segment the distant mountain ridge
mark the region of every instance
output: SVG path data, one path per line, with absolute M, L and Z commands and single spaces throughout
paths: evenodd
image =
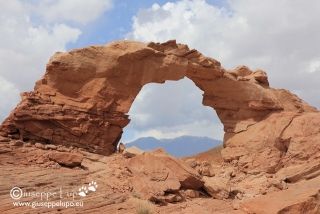
M 161 147 L 168 153 L 173 156 L 178 157 L 183 157 L 193 155 L 210 149 L 218 146 L 222 145 L 222 140 L 217 140 L 207 137 L 191 136 L 185 135 L 172 139 L 157 139 L 153 137 L 143 137 L 131 142 L 124 145 L 127 147 L 135 146 L 143 150 L 153 150 Z

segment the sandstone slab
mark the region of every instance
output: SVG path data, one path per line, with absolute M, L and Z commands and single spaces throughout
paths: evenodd
M 320 212 L 319 198 L 320 186 L 320 177 L 307 181 L 303 181 L 289 187 L 289 189 L 269 194 L 251 199 L 247 200 L 241 205 L 240 209 L 248 213 L 271 214 L 293 214 L 306 213 L 315 214 Z
M 57 150 L 58 146 L 50 144 L 46 145 L 45 146 L 46 149 Z
M 16 141 L 12 141 L 11 140 L 10 145 L 14 146 L 17 146 L 22 147 L 24 144 L 24 142 L 20 140 L 14 140 Z
M 49 155 L 50 160 L 56 161 L 57 163 L 62 164 L 66 166 L 67 166 L 71 167 L 80 166 L 83 159 L 83 155 L 81 154 L 72 153 L 64 152 L 51 152 Z
M 181 188 L 190 189 L 196 190 L 202 187 L 204 183 L 201 177 L 197 172 L 195 169 L 194 169 L 189 165 L 183 161 L 166 153 L 161 148 L 151 152 L 154 156 L 160 160 L 163 164 L 173 172 L 174 172 L 179 181 L 181 185 Z
M 224 179 L 217 177 L 211 177 L 203 176 L 204 186 L 204 188 L 207 192 L 209 194 L 213 197 L 217 199 L 225 199 L 229 197 L 230 189 L 231 188 L 227 185 L 227 181 Z
M 180 188 L 191 189 L 198 189 L 202 187 L 204 183 L 199 175 L 195 170 L 183 161 L 167 154 L 164 150 L 160 148 L 154 151 L 145 153 L 131 158 L 128 163 L 127 167 L 132 173 L 135 176 L 129 180 L 133 191 L 143 198 L 155 201 L 164 202 L 169 202 L 173 200 L 180 200 L 177 194 Z M 169 197 L 168 193 L 173 194 Z M 177 195 L 174 198 L 173 195 Z
M 11 140 L 10 139 L 6 137 L 0 136 L 0 142 L 10 142 Z
M 297 164 L 285 167 L 280 170 L 275 174 L 280 180 L 289 182 L 294 183 L 301 180 L 314 178 L 320 175 L 320 160 L 313 160 L 309 162 L 302 164 Z
M 174 172 L 172 171 L 163 164 L 161 160 L 149 153 L 145 153 L 145 154 L 133 157 L 129 160 L 127 168 L 133 173 L 134 177 L 130 179 L 130 183 L 133 191 L 140 195 L 142 198 L 155 201 L 162 201 L 164 196 L 166 192 L 177 192 L 180 188 L 180 183 Z
M 62 147 L 58 147 L 57 150 L 57 151 L 62 152 L 69 152 L 72 150 L 69 148 L 67 148 L 63 146 Z

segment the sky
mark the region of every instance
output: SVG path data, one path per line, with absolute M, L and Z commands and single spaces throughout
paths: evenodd
M 45 66 L 51 55 L 58 51 L 66 51 L 95 44 L 104 44 L 116 40 L 134 40 L 144 42 L 163 42 L 172 39 L 196 49 L 205 55 L 217 59 L 225 69 L 233 69 L 239 65 L 245 65 L 254 70 L 259 68 L 267 72 L 271 87 L 288 89 L 310 104 L 320 109 L 320 51 L 320 18 L 319 13 L 320 1 L 281 0 L 178 0 L 174 1 L 158 0 L 44 0 L 0 0 L 0 122 L 4 120 L 20 101 L 20 93 L 33 90 L 34 84 L 45 72 Z M 202 105 L 202 92 L 187 78 L 176 82 L 168 81 L 163 84 L 146 84 L 135 100 L 129 112 L 131 122 L 125 129 L 121 141 L 126 143 L 141 137 L 172 138 L 184 135 L 205 136 L 222 140 L 223 136 L 223 127 L 213 109 Z

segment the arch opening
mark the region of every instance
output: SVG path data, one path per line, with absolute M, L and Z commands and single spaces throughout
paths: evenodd
M 129 111 L 128 115 L 131 120 L 129 124 L 124 128 L 121 142 L 130 145 L 139 145 L 145 149 L 152 149 L 160 143 L 168 149 L 167 153 L 189 156 L 206 150 L 216 146 L 221 145 L 223 137 L 223 126 L 218 117 L 214 109 L 203 105 L 202 102 L 202 92 L 190 79 L 186 78 L 176 81 L 167 81 L 163 84 L 151 83 L 144 85 L 134 101 Z M 173 151 L 178 146 L 171 144 L 172 148 L 169 148 L 169 143 L 163 143 L 171 141 L 176 138 L 180 138 L 174 142 L 180 142 L 183 137 L 187 145 L 191 141 L 200 142 L 198 146 L 192 145 L 190 149 L 185 148 L 185 152 Z M 149 140 L 149 145 L 146 145 Z

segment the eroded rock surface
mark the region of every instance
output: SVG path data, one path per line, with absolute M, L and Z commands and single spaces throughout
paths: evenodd
M 258 197 L 245 201 L 241 206 L 241 210 L 242 210 L 248 213 L 274 214 L 305 213 L 315 214 L 320 213 L 319 197 L 320 187 L 320 177 L 307 181 L 301 182 L 297 184 L 293 185 L 288 189 L 283 191 L 277 192 L 263 196 Z
M 180 160 L 165 153 L 161 148 L 152 152 L 148 152 L 134 157 L 130 159 L 127 166 L 134 176 L 135 177 L 130 178 L 130 184 L 135 194 L 142 198 L 162 203 L 179 201 L 182 199 L 178 192 L 180 188 L 197 190 L 202 187 L 204 183 L 199 174 L 185 162 Z
M 215 109 L 226 131 L 224 143 L 228 150 L 224 154 L 226 160 L 238 159 L 242 156 L 246 156 L 248 151 L 243 145 L 248 147 L 258 141 L 263 141 L 258 151 L 254 151 L 251 155 L 259 154 L 262 160 L 271 158 L 271 165 L 262 164 L 261 168 L 270 171 L 274 170 L 286 146 L 282 143 L 281 138 L 287 126 L 291 124 L 292 120 L 306 112 L 316 112 L 318 111 L 288 91 L 272 89 L 269 85 L 266 73 L 261 70 L 252 71 L 244 66 L 240 66 L 233 70 L 227 72 L 216 60 L 204 56 L 196 50 L 190 50 L 187 45 L 178 44 L 173 40 L 161 44 L 152 42 L 147 44 L 131 41 L 115 41 L 106 45 L 92 46 L 63 53 L 59 52 L 52 56 L 47 64 L 45 75 L 36 83 L 34 91 L 21 93 L 22 100 L 0 127 L 0 136 L 24 139 L 32 139 L 54 144 L 62 144 L 86 148 L 94 152 L 108 155 L 114 152 L 122 134 L 122 130 L 130 121 L 127 114 L 135 98 L 143 86 L 148 83 L 162 83 L 168 80 L 178 80 L 188 76 L 203 92 L 203 104 Z M 277 124 L 271 137 L 267 138 L 268 133 L 264 129 L 266 119 Z M 269 149 L 271 155 L 261 153 L 260 149 Z M 257 133 L 254 126 L 259 126 L 264 136 Z

